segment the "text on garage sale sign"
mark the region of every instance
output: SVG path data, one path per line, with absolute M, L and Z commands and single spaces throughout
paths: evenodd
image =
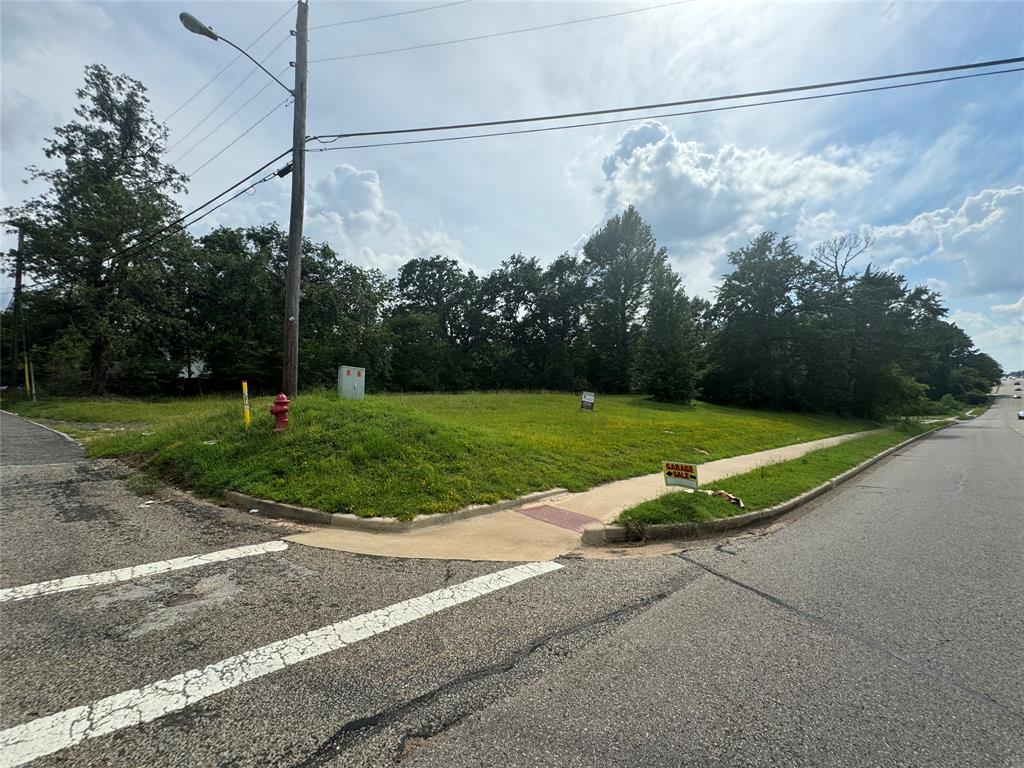
M 664 479 L 667 486 L 680 486 L 690 488 L 695 490 L 699 488 L 698 477 L 698 465 L 678 462 L 662 462 Z

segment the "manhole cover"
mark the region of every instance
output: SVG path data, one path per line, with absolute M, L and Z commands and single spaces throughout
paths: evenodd
M 521 514 L 531 518 L 573 531 L 582 532 L 587 525 L 598 523 L 597 519 L 592 517 L 549 505 L 542 505 L 534 507 L 516 510 Z

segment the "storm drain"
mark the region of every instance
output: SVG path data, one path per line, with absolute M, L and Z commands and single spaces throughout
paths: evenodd
M 587 525 L 598 523 L 597 519 L 592 517 L 549 505 L 543 505 L 535 507 L 518 509 L 519 513 L 536 520 L 548 523 L 565 529 L 582 532 Z

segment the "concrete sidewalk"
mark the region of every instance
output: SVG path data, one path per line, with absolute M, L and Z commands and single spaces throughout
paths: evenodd
M 579 493 L 566 493 L 543 501 L 449 524 L 394 533 L 375 533 L 335 528 L 323 528 L 289 537 L 289 541 L 308 546 L 381 556 L 435 559 L 522 561 L 549 560 L 580 548 L 582 528 L 588 524 L 613 521 L 622 510 L 672 491 L 665 487 L 661 472 L 605 484 Z M 858 432 L 700 464 L 701 483 L 710 483 L 726 477 L 744 473 L 762 465 L 793 459 L 815 450 L 832 446 L 871 433 Z

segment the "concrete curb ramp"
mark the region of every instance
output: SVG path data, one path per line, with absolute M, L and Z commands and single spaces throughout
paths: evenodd
M 756 522 L 771 519 L 797 508 L 836 488 L 840 484 L 852 478 L 883 459 L 919 440 L 926 438 L 956 422 L 915 436 L 888 449 L 834 478 L 794 498 L 775 506 L 725 518 L 698 522 L 645 525 L 641 530 L 631 529 L 618 524 L 589 525 L 583 532 L 582 542 L 586 545 L 602 545 L 637 540 L 668 539 L 689 539 L 706 537 L 728 530 L 737 529 Z
M 224 500 L 239 508 L 269 516 L 368 532 L 383 533 L 397 533 L 451 523 L 504 510 L 566 493 L 566 488 L 557 488 L 546 491 L 536 492 L 516 499 L 504 500 L 491 504 L 469 506 L 451 513 L 443 514 L 421 515 L 407 521 L 390 518 L 365 518 L 350 514 L 330 513 L 314 509 L 266 500 L 229 490 L 224 491 Z

